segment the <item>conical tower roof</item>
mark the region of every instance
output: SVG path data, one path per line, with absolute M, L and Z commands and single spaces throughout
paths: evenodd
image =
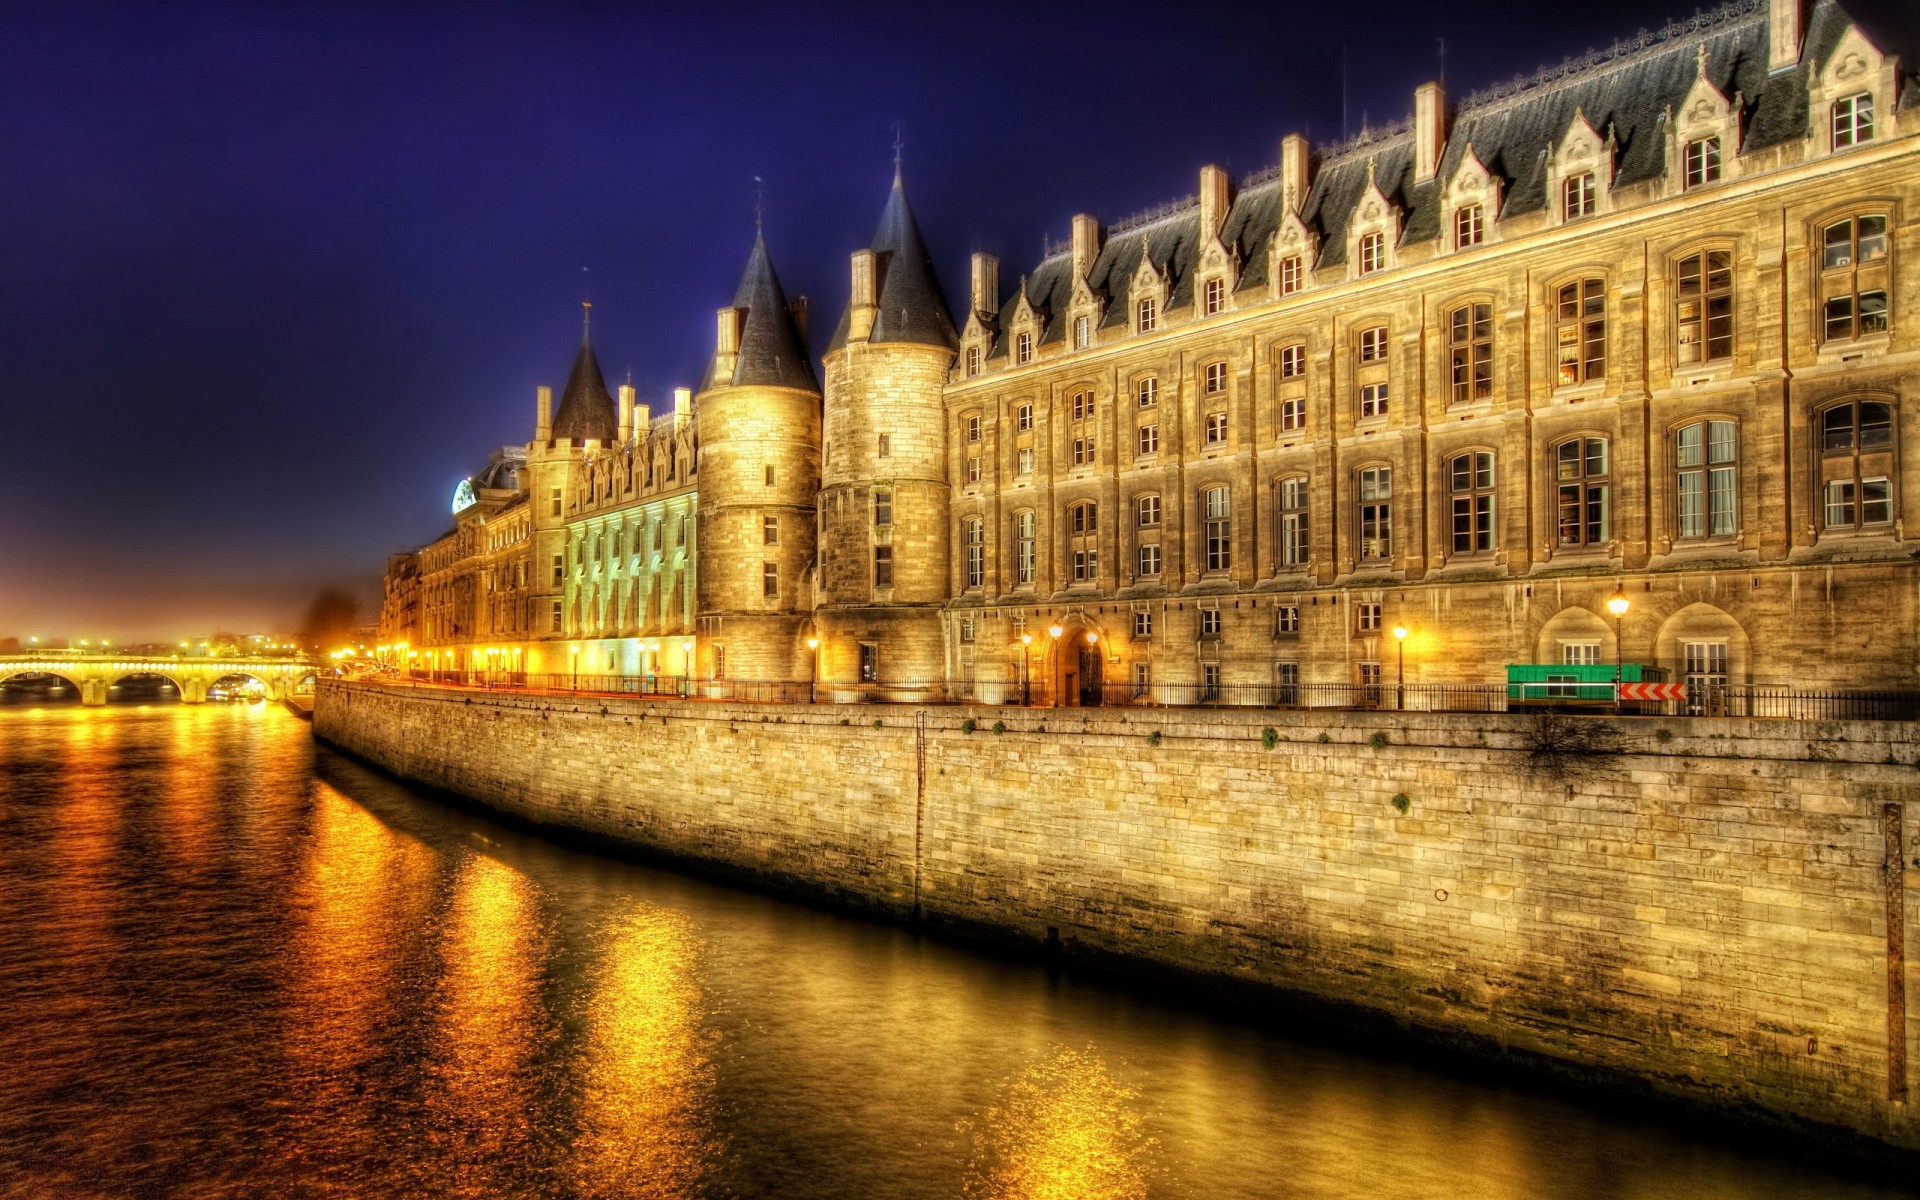
M 758 234 L 731 305 L 746 315 L 732 372 L 722 377 L 718 353 L 710 365 L 703 387 L 725 386 L 776 386 L 818 392 L 819 387 L 804 340 L 797 327 L 761 235 Z
M 878 309 L 869 339 L 873 343 L 916 343 L 957 348 L 959 339 L 931 259 L 906 196 L 902 174 L 897 165 L 893 185 L 870 247 L 878 261 Z M 844 344 L 851 310 L 841 321 L 832 343 L 835 348 Z
M 583 338 L 552 423 L 552 437 L 559 441 L 586 439 L 613 440 L 617 435 L 618 419 L 614 402 L 609 392 L 592 347 L 588 333 L 583 328 Z

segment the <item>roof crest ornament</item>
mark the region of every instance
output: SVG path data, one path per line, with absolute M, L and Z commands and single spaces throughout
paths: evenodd
M 895 182 L 900 183 L 903 178 L 903 155 L 904 147 L 903 124 L 900 120 L 896 120 L 890 125 L 895 136 L 892 144 L 893 154 L 893 163 L 895 170 Z
M 763 233 L 765 198 L 765 186 L 764 179 L 757 175 L 752 178 L 756 188 L 755 220 L 756 238 Z

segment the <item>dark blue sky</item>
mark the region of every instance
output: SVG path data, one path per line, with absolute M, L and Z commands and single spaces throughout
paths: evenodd
M 1348 45 L 1351 118 L 1399 119 L 1448 38 L 1448 90 L 1456 95 L 1658 24 L 1686 9 L 1656 0 L 1593 6 L 1460 2 L 1374 6 L 1363 30 L 1343 25 L 1358 6 L 1104 4 L 1096 7 L 633 5 L 184 6 L 142 14 L 77 2 L 11 8 L 0 43 L 0 399 L 6 470 L 0 517 L 0 635 L 170 636 L 215 627 L 287 626 L 320 584 L 376 576 L 386 553 L 439 533 L 452 487 L 495 445 L 529 436 L 535 384 L 563 384 L 589 278 L 600 359 L 615 383 L 630 370 L 645 402 L 695 380 L 752 238 L 753 175 L 766 177 L 768 242 L 788 290 L 812 296 L 818 345 L 846 301 L 846 255 L 869 238 L 890 179 L 890 123 L 904 122 L 908 187 L 950 293 L 964 286 L 968 251 L 997 250 L 1009 284 L 1079 209 L 1111 219 L 1192 191 L 1198 167 L 1219 160 L 1240 173 L 1270 164 L 1289 130 L 1330 141 L 1341 129 L 1340 46 Z

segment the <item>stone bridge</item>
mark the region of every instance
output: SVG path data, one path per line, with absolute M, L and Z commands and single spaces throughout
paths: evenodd
M 245 676 L 261 681 L 269 697 L 278 700 L 302 692 L 311 692 L 318 668 L 304 659 L 251 657 L 128 656 L 99 653 L 43 652 L 39 654 L 0 656 L 0 683 L 25 673 L 59 676 L 77 689 L 85 706 L 105 705 L 110 687 L 132 675 L 159 676 L 173 683 L 185 703 L 206 702 L 211 684 L 230 676 Z

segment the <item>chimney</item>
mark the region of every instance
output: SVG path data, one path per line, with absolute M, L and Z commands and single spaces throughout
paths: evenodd
M 854 252 L 851 257 L 851 273 L 852 291 L 848 340 L 866 340 L 870 334 L 876 316 L 877 300 L 877 265 L 875 253 L 869 249 Z
M 805 295 L 796 295 L 789 301 L 789 315 L 795 328 L 802 351 L 808 350 L 810 307 L 808 299 Z
M 634 433 L 636 441 L 643 440 L 650 427 L 651 415 L 649 406 L 636 404 L 633 410 Z
M 690 388 L 678 387 L 673 390 L 674 414 L 676 420 L 682 420 L 690 417 L 692 393 Z
M 1415 182 L 1431 181 L 1438 172 L 1447 134 L 1444 91 L 1438 82 L 1428 82 L 1417 88 L 1415 94 Z
M 552 389 L 548 386 L 539 386 L 536 390 L 536 427 L 534 441 L 544 443 L 552 440 Z
M 617 441 L 620 445 L 628 443 L 632 438 L 635 393 L 634 387 L 630 384 L 623 384 L 618 389 L 618 420 Z
M 1804 0 L 1769 0 L 1769 70 L 1775 72 L 1797 67 L 1802 55 L 1804 27 Z
M 1071 237 L 1072 268 L 1075 278 L 1086 278 L 1100 250 L 1101 242 L 1101 232 L 1099 223 L 1095 215 L 1078 213 L 1072 218 Z
M 970 297 L 973 311 L 985 317 L 997 313 L 999 304 L 998 259 L 993 255 L 983 252 L 973 252 L 970 262 Z
M 1224 223 L 1229 205 L 1229 182 L 1226 170 L 1218 165 L 1209 165 L 1202 168 L 1200 175 L 1199 196 L 1202 238 L 1217 237 Z
M 1307 138 L 1297 133 L 1286 135 L 1281 144 L 1281 182 L 1283 199 L 1289 212 L 1302 211 L 1310 186 L 1310 147 Z

